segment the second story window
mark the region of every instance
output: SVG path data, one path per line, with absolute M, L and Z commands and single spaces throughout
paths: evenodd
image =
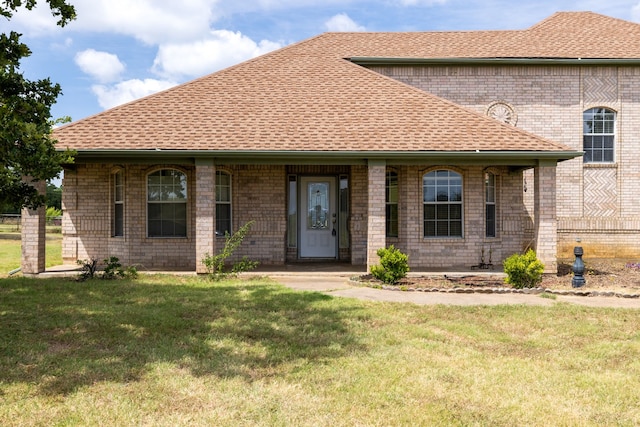
M 615 135 L 615 128 L 616 114 L 613 110 L 598 107 L 587 110 L 583 113 L 583 141 L 584 163 L 602 163 L 614 161 Z

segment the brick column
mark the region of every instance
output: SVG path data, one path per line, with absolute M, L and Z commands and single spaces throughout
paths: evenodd
M 556 164 L 551 165 L 544 164 L 535 168 L 534 172 L 535 176 L 534 181 L 534 207 L 535 221 L 534 225 L 535 241 L 535 248 L 537 256 L 545 265 L 544 273 L 557 273 L 557 229 L 556 206 Z
M 378 249 L 386 246 L 385 217 L 386 213 L 385 204 L 385 181 L 386 163 L 384 160 L 380 161 L 370 160 L 368 164 L 368 199 L 367 222 L 367 269 L 369 270 L 372 265 L 378 264 L 379 258 L 376 253 Z
M 196 249 L 196 273 L 206 273 L 207 271 L 202 261 L 206 254 L 214 255 L 216 250 L 215 245 L 215 166 L 213 160 L 205 159 L 196 159 L 195 205 L 196 225 L 195 233 Z
M 46 251 L 46 207 L 42 206 L 35 210 L 31 209 L 23 208 L 21 214 L 21 267 L 23 275 L 35 275 L 45 271 Z M 37 189 L 39 193 L 44 194 L 46 191 L 46 182 L 43 181 L 30 184 Z

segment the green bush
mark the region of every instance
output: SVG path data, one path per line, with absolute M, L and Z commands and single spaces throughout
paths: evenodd
M 543 263 L 537 259 L 536 253 L 531 248 L 523 255 L 519 254 L 515 254 L 507 258 L 504 262 L 504 271 L 507 275 L 505 282 L 510 284 L 515 288 L 519 289 L 524 288 L 531 288 L 537 286 L 542 280 L 542 276 L 544 269 Z
M 371 274 L 376 278 L 388 284 L 395 284 L 400 280 L 406 276 L 409 270 L 408 261 L 408 256 L 392 246 L 387 247 L 389 248 L 380 248 L 377 252 L 377 254 L 380 258 L 380 265 L 375 265 L 371 267 Z

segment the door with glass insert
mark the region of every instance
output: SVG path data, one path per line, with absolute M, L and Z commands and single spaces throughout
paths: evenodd
M 338 237 L 338 228 L 336 204 L 336 181 L 334 177 L 301 177 L 300 184 L 300 203 L 299 232 L 300 239 L 299 256 L 303 258 L 336 258 Z

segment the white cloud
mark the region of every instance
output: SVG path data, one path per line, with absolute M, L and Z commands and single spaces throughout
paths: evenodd
M 88 74 L 101 83 L 106 83 L 113 82 L 119 79 L 121 74 L 125 69 L 125 65 L 118 59 L 117 55 L 105 52 L 98 51 L 91 49 L 87 49 L 76 54 L 75 58 L 75 62 L 81 69 L 84 73 Z
M 212 8 L 215 4 L 216 0 L 183 0 L 178 2 L 173 0 L 74 0 L 78 15 L 78 19 L 69 26 L 73 29 L 112 32 L 133 37 L 147 44 L 155 44 L 165 42 L 169 40 L 187 40 L 206 33 L 212 20 Z
M 50 8 L 46 2 L 41 2 L 31 10 L 21 7 L 16 11 L 11 20 L 11 25 L 15 30 L 21 33 L 25 33 L 30 36 L 40 36 L 55 31 L 58 27 L 56 23 L 58 21 L 52 16 Z
M 155 44 L 173 40 L 188 40 L 205 35 L 214 19 L 214 10 L 219 0 L 72 0 L 77 13 L 77 19 L 69 23 L 66 28 L 72 31 L 114 33 L 129 36 L 148 44 Z M 56 25 L 56 20 L 51 14 L 48 3 L 41 1 L 32 11 L 22 9 L 13 16 L 12 24 L 17 30 L 33 36 L 43 36 L 61 30 Z
M 92 90 L 97 97 L 100 106 L 105 109 L 108 109 L 169 88 L 175 86 L 176 82 L 151 79 L 146 79 L 142 80 L 136 79 L 132 79 L 109 86 L 103 85 L 96 85 L 92 86 Z
M 241 33 L 224 30 L 215 30 L 210 32 L 209 36 L 205 39 L 189 43 L 171 43 L 161 45 L 154 62 L 153 69 L 157 74 L 164 76 L 179 77 L 184 76 L 191 77 L 204 75 L 282 47 L 280 43 L 264 40 L 258 43 Z
M 361 32 L 366 31 L 365 27 L 359 25 L 355 22 L 345 13 L 335 15 L 326 22 L 325 21 L 325 26 L 328 31 L 335 32 Z

